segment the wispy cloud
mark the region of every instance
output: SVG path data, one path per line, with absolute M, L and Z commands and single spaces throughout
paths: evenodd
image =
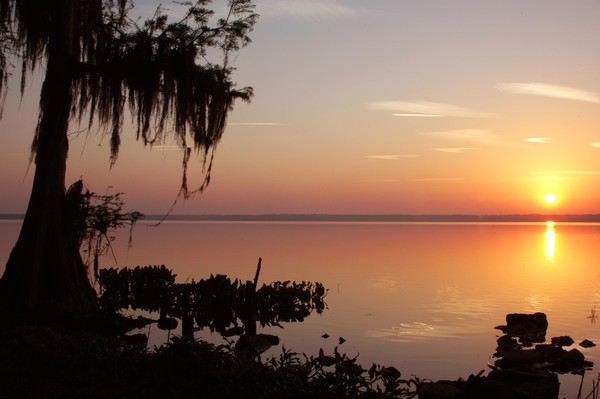
M 256 0 L 256 5 L 257 13 L 261 15 L 261 18 L 280 17 L 291 17 L 301 19 L 320 19 L 343 18 L 352 17 L 358 14 L 358 9 L 349 6 L 338 0 Z
M 460 129 L 456 130 L 439 131 L 429 132 L 424 132 L 420 134 L 424 136 L 448 140 L 484 144 L 500 145 L 508 143 L 504 139 L 494 134 L 490 130 L 484 129 Z
M 526 138 L 522 140 L 528 142 L 533 143 L 549 143 L 552 139 L 553 138 L 545 137 L 534 137 L 530 138 Z
M 504 92 L 515 94 L 526 94 L 571 100 L 600 103 L 600 96 L 596 93 L 568 87 L 544 83 L 501 83 L 494 86 L 497 89 Z
M 420 117 L 433 118 L 437 118 L 444 117 L 444 115 L 436 114 L 428 114 L 410 113 L 394 113 L 393 116 L 398 117 Z
M 413 158 L 420 157 L 420 155 L 412 154 L 407 154 L 405 155 L 371 155 L 365 156 L 368 158 L 382 160 L 397 160 L 407 158 Z
M 600 142 L 594 142 L 590 143 L 591 146 L 596 148 L 600 148 Z
M 276 122 L 232 122 L 234 123 L 229 123 L 226 125 L 231 126 L 285 126 L 285 124 Z
M 461 153 L 467 151 L 477 150 L 481 150 L 481 148 L 465 147 L 444 147 L 442 148 L 433 148 L 432 150 L 434 151 L 450 153 Z
M 459 106 L 450 104 L 424 101 L 383 101 L 379 102 L 371 102 L 366 104 L 367 109 L 387 111 L 392 112 L 394 116 L 403 117 L 445 117 L 468 118 L 487 118 L 494 117 L 494 114 L 482 112 Z

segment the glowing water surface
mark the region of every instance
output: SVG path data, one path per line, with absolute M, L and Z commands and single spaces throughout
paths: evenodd
M 456 379 L 484 369 L 496 346 L 497 331 L 493 327 L 503 323 L 506 313 L 545 311 L 550 324 L 547 337 L 570 334 L 577 343 L 586 338 L 600 344 L 600 323 L 589 317 L 593 309 L 600 309 L 600 224 L 488 224 L 249 222 L 165 222 L 159 228 L 139 226 L 135 229 L 133 247 L 127 251 L 125 233 L 114 243 L 115 255 L 120 266 L 153 265 L 164 264 L 175 271 L 179 280 L 199 279 L 216 273 L 244 280 L 253 279 L 258 258 L 263 259 L 260 283 L 279 280 L 320 281 L 330 290 L 326 299 L 329 308 L 321 315 L 312 315 L 304 322 L 267 330 L 280 336 L 285 348 L 313 354 L 320 348 L 332 351 L 341 336 L 347 341 L 339 347 L 349 355 L 360 354 L 359 359 L 367 366 L 373 362 L 395 366 L 406 376 L 435 379 Z M 20 222 L 2 221 L 0 225 L 0 255 L 1 269 L 18 234 Z M 561 391 L 574 398 L 580 377 L 561 377 Z M 600 363 L 600 348 L 579 348 L 589 360 Z M 102 266 L 114 266 L 113 259 L 106 256 Z M 588 384 L 596 374 L 597 368 L 585 378 Z M 161 336 L 154 329 L 154 340 Z

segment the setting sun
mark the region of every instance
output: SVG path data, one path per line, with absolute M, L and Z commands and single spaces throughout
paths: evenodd
M 547 204 L 553 204 L 556 202 L 557 198 L 555 194 L 551 193 L 547 193 L 544 197 L 543 196 L 544 200 Z

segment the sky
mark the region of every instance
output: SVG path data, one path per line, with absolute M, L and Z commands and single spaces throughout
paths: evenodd
M 227 130 L 216 151 L 211 183 L 205 192 L 174 206 L 174 214 L 349 213 L 374 214 L 443 214 L 600 213 L 600 2 L 593 0 L 562 1 L 548 0 L 360 0 L 255 0 L 259 18 L 249 46 L 241 50 L 233 61 L 238 87 L 253 86 L 255 95 L 250 104 L 239 102 L 229 116 Z M 150 214 L 163 214 L 171 208 L 180 186 L 182 154 L 172 141 L 149 148 L 136 141 L 130 126 L 123 131 L 121 153 L 111 169 L 108 138 L 72 124 L 67 184 L 83 177 L 92 192 L 125 192 L 126 207 Z M 26 209 L 34 168 L 29 166 L 29 149 L 36 121 L 40 77 L 30 79 L 25 97 L 20 99 L 17 82 L 12 80 L 0 125 L 0 213 L 22 213 Z M 199 186 L 201 163 L 191 162 L 189 178 Z M 138 3 L 141 11 L 155 7 L 151 0 Z M 542 198 L 551 192 L 557 199 L 550 205 Z

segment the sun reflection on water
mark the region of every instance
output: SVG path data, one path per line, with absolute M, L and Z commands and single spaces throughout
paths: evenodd
M 546 262 L 554 262 L 555 250 L 555 229 L 554 231 L 555 222 L 549 220 L 546 224 L 545 242 L 545 246 Z

